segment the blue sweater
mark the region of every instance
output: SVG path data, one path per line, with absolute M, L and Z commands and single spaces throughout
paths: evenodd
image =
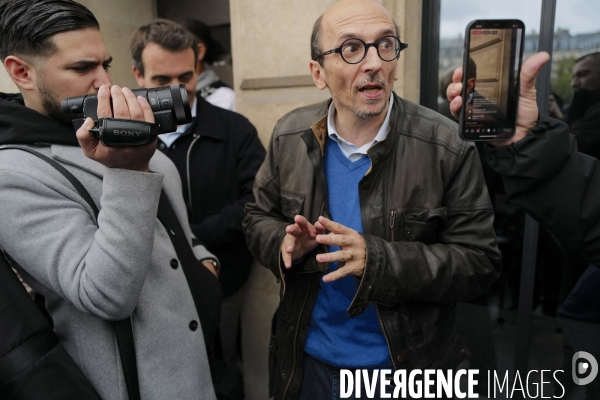
M 360 281 L 351 275 L 330 283 L 322 283 L 309 324 L 305 351 L 313 357 L 333 366 L 351 368 L 379 368 L 392 366 L 388 347 L 377 314 L 375 304 L 371 303 L 363 313 L 353 319 L 349 318 L 347 311 L 356 293 Z M 358 185 L 371 165 L 368 155 L 352 163 L 344 154 L 334 140 L 329 140 L 326 147 L 325 170 L 329 195 L 329 209 L 333 220 L 362 233 L 363 229 L 360 208 Z M 338 269 L 338 262 L 329 264 L 328 273 Z M 341 250 L 338 246 L 329 246 L 329 252 Z

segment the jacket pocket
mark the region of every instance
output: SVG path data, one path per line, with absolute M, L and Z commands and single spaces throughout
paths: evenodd
M 300 193 L 283 190 L 281 192 L 281 200 L 282 214 L 287 217 L 293 220 L 296 215 L 301 214 L 305 199 L 305 195 Z
M 392 231 L 394 238 L 399 241 L 417 241 L 426 244 L 432 244 L 437 242 L 436 238 L 438 227 L 446 222 L 448 218 L 448 209 L 445 207 L 433 209 L 412 209 L 403 211 L 400 225 L 396 221 L 395 225 L 399 225 L 399 232 Z M 396 215 L 396 219 L 399 217 Z

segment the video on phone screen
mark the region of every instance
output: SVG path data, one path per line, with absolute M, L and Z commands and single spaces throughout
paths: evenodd
M 474 29 L 470 30 L 469 53 L 466 76 L 465 128 L 467 133 L 481 133 L 486 132 L 492 135 L 511 130 L 511 115 L 515 112 L 510 105 L 514 105 L 514 99 L 517 95 L 518 72 L 520 63 L 519 56 L 519 51 L 522 33 L 521 29 Z

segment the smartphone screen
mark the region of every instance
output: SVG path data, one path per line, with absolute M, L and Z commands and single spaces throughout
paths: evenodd
M 524 36 L 524 23 L 519 20 L 477 20 L 470 23 L 467 27 L 465 38 L 465 56 L 463 66 L 463 104 L 459 120 L 459 133 L 463 139 L 471 141 L 509 140 L 515 133 L 519 91 L 519 77 L 522 59 Z

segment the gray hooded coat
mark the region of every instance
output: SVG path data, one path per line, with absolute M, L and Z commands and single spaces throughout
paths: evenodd
M 68 181 L 48 164 L 34 156 L 19 150 L 0 151 L 0 247 L 9 254 L 26 282 L 46 298 L 46 306 L 53 319 L 55 330 L 66 349 L 104 399 L 127 399 L 125 383 L 111 321 L 132 317 L 141 399 L 215 399 L 202 331 L 192 297 L 181 267 L 175 268 L 177 256 L 165 229 L 156 219 L 160 191 L 164 189 L 191 243 L 191 236 L 181 192 L 181 183 L 177 170 L 168 158 L 157 152 L 150 161 L 150 173 L 108 168 L 84 156 L 76 141 L 72 128 L 25 108 L 19 98 L 0 98 L 0 144 L 43 142 L 52 144 L 34 148 L 59 162 L 84 184 L 101 211 L 97 222 L 90 208 Z M 201 246 L 195 246 L 194 251 L 199 260 L 212 256 Z

